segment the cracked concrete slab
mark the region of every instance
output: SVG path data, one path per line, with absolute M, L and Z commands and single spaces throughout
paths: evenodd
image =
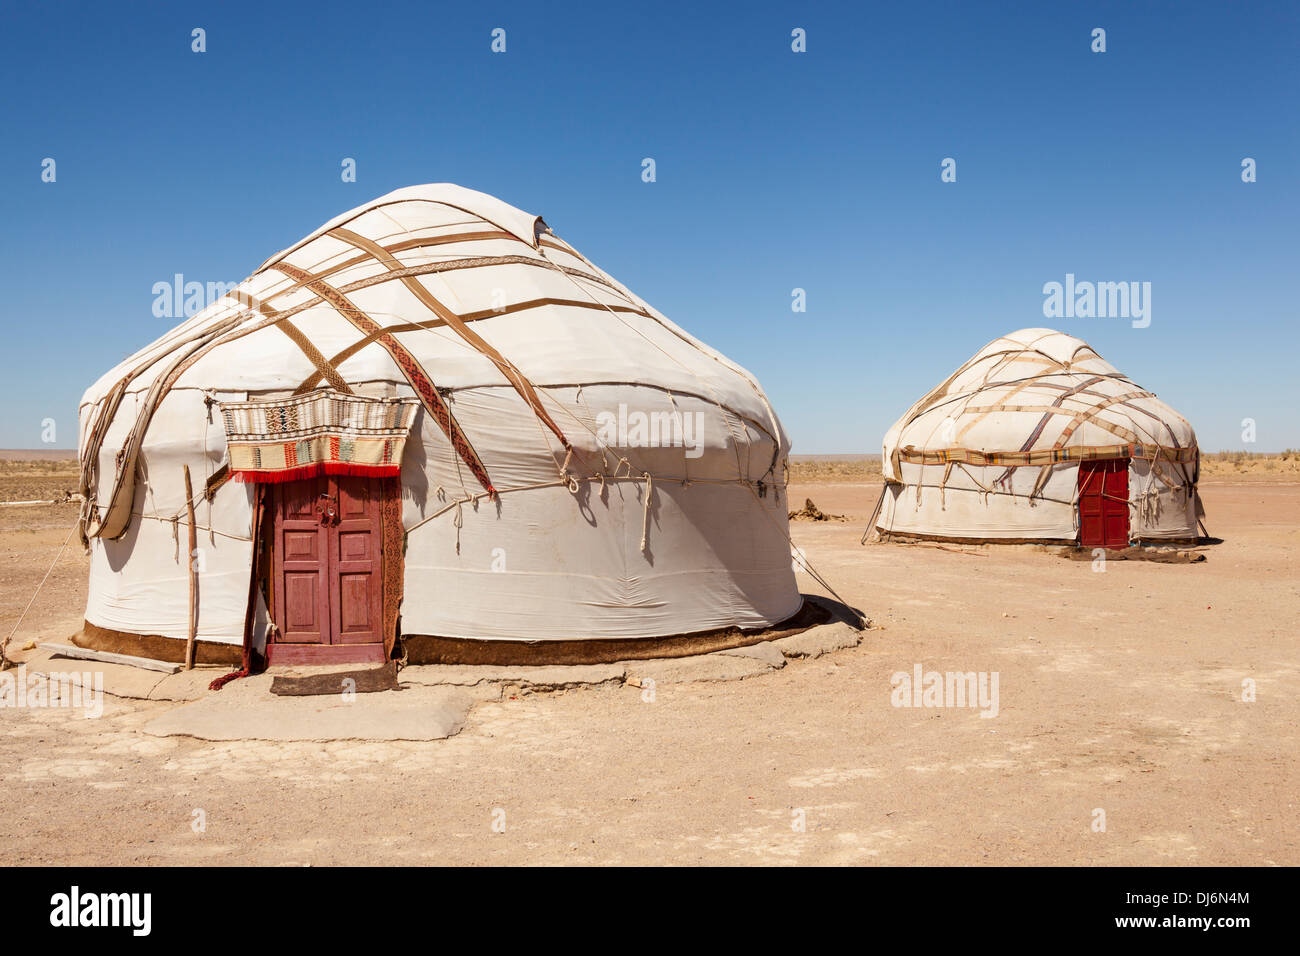
M 831 652 L 859 645 L 866 632 L 842 622 L 837 621 L 771 642 L 786 658 L 816 658 Z
M 160 737 L 180 736 L 212 741 L 256 740 L 321 742 L 343 740 L 389 741 L 424 741 L 448 738 L 462 731 L 475 698 L 458 688 L 413 686 L 399 690 L 368 694 L 297 697 L 280 697 L 269 694 L 270 677 L 264 674 L 229 683 L 222 691 L 168 710 L 143 726 L 142 733 Z
M 726 655 L 750 658 L 765 662 L 775 668 L 785 667 L 786 658 L 778 647 L 771 641 L 764 641 L 749 646 L 727 649 L 717 652 Z
M 626 664 L 613 664 L 554 666 L 432 665 L 411 665 L 401 670 L 399 677 L 404 682 L 429 686 L 459 686 L 471 691 L 486 692 L 496 689 L 491 698 L 499 697 L 502 687 L 514 687 L 525 693 L 543 692 L 623 683 L 626 675 Z
M 101 680 L 103 692 L 114 697 L 139 700 L 186 701 L 199 699 L 207 693 L 208 684 L 215 678 L 227 672 L 228 668 L 203 665 L 192 670 L 168 674 L 127 665 L 54 656 L 47 650 L 38 648 L 23 661 L 30 675 L 47 675 L 52 672 L 72 675 L 74 680 L 85 684 L 85 675 L 90 674 L 90 686 Z
M 773 671 L 775 667 L 766 661 L 752 657 L 717 652 L 700 656 L 629 662 L 628 673 L 629 682 L 651 679 L 660 684 L 691 682 L 739 680 Z
M 171 675 L 115 663 L 58 658 L 38 647 L 24 659 L 30 675 L 54 672 L 98 676 L 107 695 L 120 698 L 180 703 L 142 728 L 153 736 L 186 736 L 215 741 L 250 739 L 289 741 L 369 740 L 433 740 L 451 736 L 461 731 L 475 703 L 531 694 L 583 688 L 617 687 L 652 680 L 659 684 L 741 680 L 774 672 L 794 659 L 812 658 L 860 644 L 866 633 L 848 624 L 840 606 L 827 601 L 835 619 L 791 636 L 696 656 L 590 665 L 521 666 L 463 665 L 411 665 L 398 672 L 399 689 L 360 695 L 346 701 L 342 694 L 294 698 L 271 695 L 269 688 L 273 676 L 329 672 L 332 667 L 280 669 L 232 682 L 216 694 L 207 689 L 212 679 L 227 672 L 225 667 L 203 666 Z

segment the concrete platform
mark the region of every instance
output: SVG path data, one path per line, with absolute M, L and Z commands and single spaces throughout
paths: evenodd
M 388 740 L 438 740 L 461 732 L 475 703 L 517 696 L 589 688 L 635 686 L 741 680 L 768 674 L 785 667 L 788 661 L 809 658 L 859 645 L 866 632 L 848 622 L 855 619 L 833 602 L 826 602 L 836 614 L 830 622 L 789 637 L 690 657 L 569 666 L 415 665 L 398 671 L 398 689 L 351 695 L 278 696 L 269 692 L 274 675 L 305 675 L 353 670 L 356 666 L 273 668 L 269 672 L 230 682 L 219 693 L 208 690 L 211 680 L 228 672 L 227 667 L 203 666 L 171 674 L 121 664 L 56 657 L 40 645 L 19 655 L 29 675 L 60 672 L 72 675 L 101 675 L 104 693 L 118 698 L 179 703 L 144 726 L 143 733 L 164 737 L 180 736 L 213 741 L 252 739 L 277 741 Z
M 411 687 L 383 693 L 308 697 L 281 697 L 269 694 L 270 677 L 264 674 L 235 681 L 201 699 L 171 709 L 144 725 L 142 733 L 160 737 L 188 737 L 211 741 L 255 740 L 321 742 L 343 740 L 391 741 L 422 741 L 443 739 L 461 732 L 475 699 L 460 689 L 445 687 Z
M 208 685 L 213 679 L 229 672 L 229 668 L 209 665 L 196 666 L 193 670 L 167 674 L 131 666 L 96 661 L 73 659 L 56 656 L 46 647 L 40 646 L 20 656 L 30 674 L 66 673 L 72 675 L 90 675 L 101 674 L 104 693 L 126 699 L 169 701 L 186 701 L 198 699 L 208 693 Z

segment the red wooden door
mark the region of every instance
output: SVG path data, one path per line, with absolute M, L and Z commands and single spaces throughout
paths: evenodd
M 273 528 L 274 614 L 279 633 L 269 655 L 271 662 L 302 663 L 377 660 L 384 659 L 383 536 L 381 513 L 383 483 L 360 476 L 322 476 L 318 478 L 275 484 L 271 497 Z
M 1078 473 L 1079 497 L 1079 544 L 1084 547 L 1123 548 L 1129 544 L 1128 459 L 1081 461 Z

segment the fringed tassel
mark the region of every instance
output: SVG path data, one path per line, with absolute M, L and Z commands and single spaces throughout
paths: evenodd
M 215 691 L 221 690 L 226 684 L 234 680 L 249 676 L 250 671 L 246 668 L 242 668 L 217 678 L 210 682 L 209 689 Z

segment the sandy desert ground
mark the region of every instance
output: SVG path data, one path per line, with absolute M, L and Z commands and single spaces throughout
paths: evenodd
M 793 464 L 792 509 L 808 499 L 846 521 L 794 522 L 793 539 L 845 599 L 864 610 L 876 624 L 860 646 L 741 681 L 662 685 L 651 704 L 633 687 L 574 690 L 480 703 L 455 738 L 423 743 L 220 743 L 142 735 L 138 728 L 171 704 L 110 699 L 99 721 L 64 710 L 0 710 L 0 864 L 563 864 L 1300 864 L 1300 654 L 1295 631 L 1300 615 L 1300 472 L 1291 458 L 1208 461 L 1202 489 L 1210 532 L 1224 539 L 1197 565 L 1109 561 L 1104 574 L 1041 549 L 858 544 L 878 487 L 868 464 L 845 458 Z M 7 634 L 75 521 L 75 504 L 0 508 L 0 634 Z M 987 720 L 977 710 L 892 707 L 891 674 L 925 669 L 999 673 L 999 714 Z M 87 560 L 70 544 L 14 642 L 64 639 L 80 625 Z M 67 477 L 55 467 L 0 470 L 0 499 L 60 493 Z M 206 833 L 190 828 L 195 808 L 206 812 Z M 505 833 L 492 829 L 496 808 L 506 811 Z M 1256 700 L 1242 700 L 1246 679 L 1255 682 Z M 1106 831 L 1094 831 L 1097 809 L 1105 810 Z

